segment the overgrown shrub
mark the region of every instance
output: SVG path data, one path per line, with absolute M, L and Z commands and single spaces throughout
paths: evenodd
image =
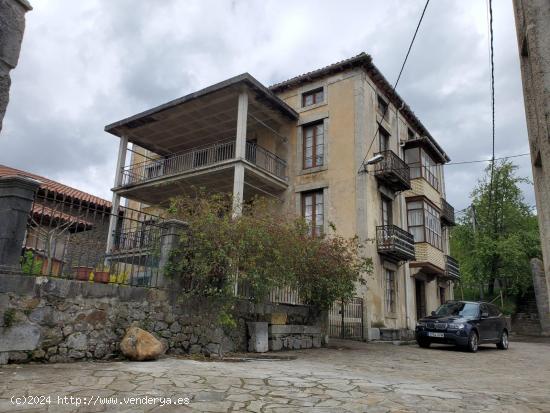
M 333 227 L 331 232 L 321 237 L 312 237 L 307 224 L 303 219 L 286 213 L 279 202 L 258 198 L 244 205 L 242 216 L 235 217 L 230 196 L 220 194 L 212 195 L 197 190 L 196 195 L 180 197 L 172 201 L 170 212 L 173 217 L 187 222 L 188 230 L 182 236 L 181 248 L 173 252 L 166 273 L 181 280 L 188 294 L 217 297 L 230 302 L 233 296 L 236 282 L 245 287 L 250 296 L 257 301 L 264 301 L 273 287 L 288 287 L 298 290 L 305 302 L 322 310 L 328 309 L 335 300 L 347 300 L 353 297 L 356 284 L 365 282 L 363 276 L 372 272 L 372 260 L 364 257 L 361 251 L 362 247 L 356 238 L 347 239 L 338 235 Z

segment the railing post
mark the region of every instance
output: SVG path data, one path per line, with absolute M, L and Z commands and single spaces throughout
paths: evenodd
M 29 217 L 33 202 L 35 193 L 39 187 L 40 182 L 26 177 L 18 176 L 5 176 L 0 178 L 0 270 L 15 271 L 20 271 L 20 260 Z
M 159 224 L 161 233 L 160 236 L 159 272 L 157 283 L 157 287 L 167 287 L 170 283 L 165 273 L 165 267 L 170 262 L 170 258 L 173 251 L 180 247 L 181 244 L 180 239 L 183 232 L 188 226 L 186 222 L 175 219 L 170 219 Z

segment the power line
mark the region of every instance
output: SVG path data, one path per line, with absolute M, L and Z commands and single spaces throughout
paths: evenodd
M 412 38 L 404 60 L 399 73 L 396 81 L 392 89 L 392 92 L 396 92 L 395 91 L 400 79 L 407 61 L 410 53 L 418 32 L 423 19 L 430 0 L 427 0 Z M 379 133 L 380 127 L 380 122 L 378 122 L 378 126 L 367 150 L 364 158 L 358 171 L 359 174 L 364 168 L 364 165 L 367 158 L 370 150 L 376 138 Z M 388 110 L 389 110 L 389 102 L 387 106 L 386 106 L 381 119 L 384 119 Z
M 526 156 L 530 155 L 530 153 L 524 153 L 502 157 L 496 158 L 476 160 L 460 161 L 456 162 L 452 162 L 442 165 L 447 166 L 459 165 L 479 163 L 490 162 L 501 160 Z M 423 166 L 419 162 L 411 162 L 407 167 L 401 168 L 391 168 L 392 171 L 396 171 L 409 169 L 416 166 L 421 167 Z

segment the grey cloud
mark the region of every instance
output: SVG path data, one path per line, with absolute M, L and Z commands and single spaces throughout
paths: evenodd
M 48 176 L 108 198 L 113 176 L 118 140 L 102 131 L 105 124 L 246 71 L 268 85 L 365 51 L 369 53 L 390 82 L 394 82 L 424 2 L 420 0 L 410 1 L 342 2 L 324 1 L 175 1 L 118 0 L 111 2 L 82 2 L 42 0 L 29 15 L 20 62 L 13 74 L 12 98 L 0 138 L 0 162 Z M 397 90 L 456 162 L 490 157 L 490 105 L 485 4 L 476 0 L 431 2 Z M 512 8 L 506 1 L 495 5 L 495 30 L 497 109 L 497 156 L 527 152 L 527 139 Z M 484 164 L 446 167 L 448 197 L 458 210 L 465 207 L 476 178 L 483 171 Z M 529 157 L 515 159 L 522 175 L 531 176 Z M 525 186 L 524 191 L 529 203 L 534 204 L 532 188 Z

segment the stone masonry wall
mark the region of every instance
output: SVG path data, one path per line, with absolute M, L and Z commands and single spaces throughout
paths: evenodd
M 14 275 L 0 275 L 0 363 L 32 361 L 63 362 L 85 359 L 109 359 L 119 355 L 119 344 L 127 328 L 133 324 L 152 332 L 167 345 L 169 353 L 217 353 L 221 344 L 224 352 L 235 351 L 246 351 L 247 336 L 246 321 L 267 320 L 272 313 L 285 313 L 290 323 L 305 324 L 314 320 L 307 306 L 259 305 L 246 301 L 239 302 L 237 310 L 237 327 L 228 334 L 215 324 L 217 313 L 216 306 L 205 301 L 181 302 L 175 293 L 162 290 L 41 277 Z
M 16 67 L 19 57 L 21 44 L 25 27 L 25 13 L 31 9 L 30 4 L 25 0 L 0 0 L 0 132 L 2 128 L 2 122 L 9 100 L 9 92 L 11 84 L 10 74 L 10 70 Z

